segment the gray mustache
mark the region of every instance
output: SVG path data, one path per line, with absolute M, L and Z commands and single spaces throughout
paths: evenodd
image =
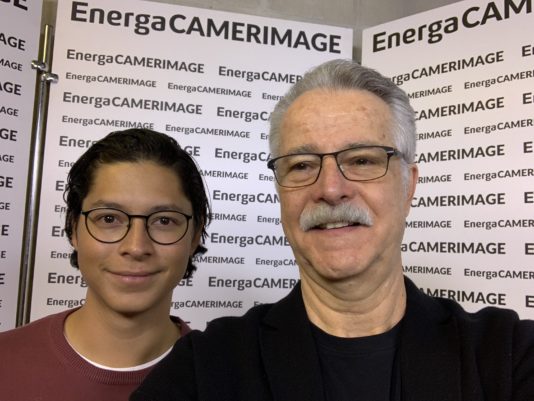
M 323 203 L 321 203 L 312 209 L 305 209 L 300 216 L 300 226 L 303 231 L 307 231 L 312 228 L 322 224 L 341 222 L 346 222 L 355 223 L 367 226 L 372 226 L 373 222 L 372 218 L 368 209 L 366 208 L 356 206 L 346 203 L 333 206 Z

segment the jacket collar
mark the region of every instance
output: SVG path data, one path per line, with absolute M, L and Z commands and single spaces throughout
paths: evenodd
M 403 401 L 460 401 L 460 347 L 455 320 L 449 314 L 438 302 L 422 293 L 409 279 L 405 278 L 407 297 L 407 309 L 402 323 L 400 343 L 400 356 L 402 396 Z M 297 400 L 322 401 L 324 394 L 319 361 L 308 318 L 305 311 L 299 282 L 288 295 L 273 306 L 263 319 L 260 331 L 260 344 L 262 356 L 270 385 L 273 392 L 273 399 L 277 401 Z
M 403 392 L 403 401 L 457 401 L 461 399 L 460 390 L 461 377 L 460 366 L 460 344 L 456 322 L 452 315 L 434 299 L 422 293 L 409 278 L 405 278 L 407 297 L 407 308 L 402 324 L 400 344 L 401 382 Z
M 270 385 L 273 392 L 273 399 L 277 401 L 297 400 L 320 401 L 324 400 L 319 360 L 317 353 L 308 318 L 306 314 L 302 298 L 300 284 L 299 282 L 292 291 L 284 298 L 273 306 L 263 320 L 260 332 L 260 344 L 262 356 Z

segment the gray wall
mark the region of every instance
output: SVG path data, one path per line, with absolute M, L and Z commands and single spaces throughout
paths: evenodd
M 353 56 L 355 60 L 361 61 L 361 37 L 362 29 L 453 3 L 457 0 L 403 0 L 399 1 L 385 0 L 251 0 L 150 0 L 152 1 L 247 14 L 268 17 L 352 28 L 354 33 L 354 43 Z M 55 25 L 57 0 L 44 0 L 43 11 L 43 24 Z

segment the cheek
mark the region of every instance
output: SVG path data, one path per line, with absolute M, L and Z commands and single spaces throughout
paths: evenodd
M 185 260 L 186 264 L 193 250 L 189 243 L 187 245 L 178 247 L 178 250 L 173 250 L 169 249 L 168 252 L 163 253 L 163 257 L 169 260 L 179 261 L 184 262 Z
M 80 270 L 85 269 L 105 263 L 108 261 L 111 255 L 117 252 L 117 244 L 106 244 L 98 242 L 88 234 L 86 230 L 80 228 L 73 237 L 73 244 L 78 253 L 78 263 Z
M 286 234 L 286 236 L 290 236 L 290 230 L 295 228 L 298 224 L 301 212 L 303 207 L 298 197 L 294 196 L 289 196 L 289 194 L 286 194 L 282 197 L 280 197 L 280 204 L 281 220 L 284 231 Z
M 160 260 L 161 265 L 167 266 L 170 277 L 175 277 L 171 281 L 177 280 L 178 281 L 182 279 L 186 271 L 189 259 L 189 255 L 185 249 L 178 253 L 174 252 L 162 256 L 164 260 Z M 174 282 L 173 285 L 177 285 Z
M 388 193 L 388 195 L 384 195 L 380 198 L 375 199 L 375 204 L 379 205 L 379 209 L 374 210 L 377 214 L 376 218 L 385 226 L 386 230 L 396 237 L 404 232 L 404 229 L 406 217 L 406 209 L 405 207 L 406 197 L 404 189 L 399 187 L 397 191 Z
M 361 197 L 360 202 L 355 202 L 365 205 L 372 213 L 375 223 L 381 225 L 390 226 L 397 223 L 400 219 L 404 220 L 404 201 L 405 197 L 403 191 L 393 186 L 385 187 L 383 185 L 369 186 L 366 189 L 361 191 L 358 195 Z
M 85 238 L 78 236 L 77 242 L 78 246 L 77 248 L 78 254 L 78 264 L 81 271 L 89 266 L 96 265 L 100 261 L 104 260 L 110 252 L 110 247 L 103 247 L 98 244 L 94 244 L 94 240 Z
M 187 266 L 189 259 L 196 248 L 194 248 L 195 244 L 190 239 L 186 242 L 180 242 L 185 240 L 185 237 L 174 247 L 162 248 L 159 253 L 160 258 L 162 258 L 168 266 L 174 267 L 181 270 L 185 270 Z
M 281 214 L 288 218 L 294 218 L 299 216 L 304 206 L 305 202 L 304 197 L 300 194 L 296 192 L 287 192 L 280 194 L 280 202 Z

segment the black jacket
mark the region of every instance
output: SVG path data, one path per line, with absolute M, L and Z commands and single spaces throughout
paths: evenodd
M 189 400 L 216 401 L 322 401 L 323 391 L 318 356 L 301 296 L 300 285 L 297 285 L 288 296 L 276 303 L 254 307 L 242 317 L 227 317 L 213 320 L 204 332 L 194 331 L 177 342 L 171 353 L 151 372 L 143 384 L 131 397 L 130 401 L 184 401 Z M 399 349 L 403 401 L 509 401 L 534 401 L 534 321 L 520 320 L 514 311 L 487 307 L 476 313 L 467 313 L 457 303 L 444 299 L 432 298 L 419 291 L 411 281 L 406 278 L 407 308 L 402 324 Z

